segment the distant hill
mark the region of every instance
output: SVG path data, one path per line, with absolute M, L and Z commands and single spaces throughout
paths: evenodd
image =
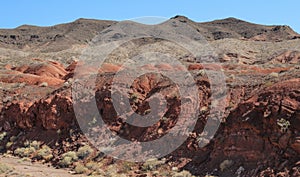
M 193 21 L 183 16 L 175 16 L 174 19 L 177 19 L 183 22 L 186 22 L 190 24 L 199 29 L 200 32 L 209 40 L 215 40 L 227 38 L 236 38 L 243 39 L 241 38 L 250 39 L 255 39 L 259 37 L 263 40 L 268 41 L 288 40 L 292 39 L 299 38 L 300 35 L 294 31 L 291 27 L 285 25 L 283 26 L 269 26 L 256 24 L 247 22 L 239 19 L 233 18 L 228 18 L 209 22 L 199 23 Z
M 49 27 L 41 27 L 35 26 L 23 25 L 14 29 L 0 29 L 0 47 L 4 47 L 26 49 L 28 48 L 33 49 L 47 46 L 48 50 L 53 52 L 63 50 L 69 48 L 75 44 L 85 44 L 101 31 L 116 22 L 112 21 L 99 20 L 83 19 L 79 19 L 75 21 L 70 23 L 61 24 Z
M 47 27 L 42 27 L 26 25 L 23 25 L 14 29 L 0 29 L 0 47 L 6 48 L 30 50 L 37 50 L 41 51 L 43 49 L 47 51 L 55 52 L 70 48 L 75 44 L 82 45 L 87 44 L 91 39 L 101 31 L 106 28 L 117 22 L 117 21 L 96 20 L 90 19 L 79 19 L 73 22 Z M 294 31 L 288 26 L 269 26 L 254 24 L 234 18 L 228 18 L 209 22 L 199 23 L 193 21 L 183 16 L 176 16 L 172 19 L 177 19 L 182 22 L 189 24 L 198 30 L 206 39 L 210 41 L 228 38 L 251 40 L 270 41 L 275 41 L 290 40 L 300 38 L 300 35 Z

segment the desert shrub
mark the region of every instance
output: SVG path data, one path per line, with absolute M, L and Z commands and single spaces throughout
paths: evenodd
M 0 135 L 0 141 L 3 141 L 4 139 L 7 135 L 7 133 L 6 132 L 2 132 Z
M 76 152 L 72 151 L 70 151 L 68 152 L 63 154 L 62 157 L 70 157 L 74 160 L 78 160 L 78 158 Z
M 159 160 L 155 158 L 150 158 L 152 159 L 149 159 L 143 164 L 141 168 L 143 169 L 141 170 L 148 171 L 156 170 L 157 168 L 158 167 L 166 163 L 165 162 L 164 160 Z
M 126 173 L 131 170 L 132 170 L 132 169 L 135 165 L 135 163 L 133 162 L 124 161 L 122 164 L 122 166 L 120 172 L 122 173 Z
M 77 156 L 76 152 L 72 151 L 68 151 L 70 152 L 65 153 L 62 155 L 62 159 L 60 160 L 59 165 L 63 167 L 67 167 L 72 164 L 74 164 L 72 163 L 78 160 L 78 156 Z
M 29 147 L 30 145 L 30 141 L 26 140 L 24 143 L 24 147 Z
M 87 173 L 89 171 L 88 168 L 87 169 L 84 165 L 80 164 L 77 164 L 75 168 L 74 169 L 74 170 L 76 174 L 80 174 Z
M 46 150 L 44 149 L 45 150 L 40 150 L 40 145 L 41 143 L 37 141 L 33 141 L 31 142 L 27 140 L 24 143 L 24 147 L 18 148 L 14 150 L 14 154 L 20 157 L 32 157 L 39 156 L 39 152 L 41 155 L 41 153 Z M 47 157 L 47 159 L 49 158 L 51 157 Z M 46 158 L 46 155 L 45 156 Z
M 84 146 L 79 148 L 77 152 L 77 156 L 81 159 L 85 159 L 86 158 L 92 153 L 93 153 L 93 149 L 88 145 L 86 145 Z
M 96 125 L 97 121 L 96 117 L 92 117 L 94 118 L 88 123 L 89 126 L 93 126 Z
M 92 171 L 96 171 L 99 167 L 99 165 L 95 162 L 87 162 L 89 163 L 85 163 L 87 164 L 85 165 L 88 169 Z
M 223 171 L 229 168 L 233 165 L 233 161 L 231 160 L 224 160 L 220 165 L 220 170 Z
M 17 139 L 17 137 L 15 136 L 11 136 L 10 139 L 11 142 L 15 142 Z
M 205 76 L 206 73 L 205 70 L 199 70 L 197 76 Z
M 290 123 L 289 121 L 283 118 L 279 119 L 281 120 L 277 120 L 277 124 L 280 128 L 281 132 L 285 132 L 289 129 Z
M 135 103 L 139 102 L 138 101 L 138 94 L 136 93 L 132 93 L 130 96 L 130 100 L 131 100 Z
M 270 81 L 266 81 L 268 82 L 265 82 L 265 86 L 268 87 L 272 86 L 273 84 L 274 86 L 274 82 Z
M 26 147 L 28 148 L 21 147 L 23 148 L 18 148 L 14 150 L 14 154 L 20 157 L 29 157 L 34 153 L 36 152 L 36 149 L 32 147 Z
M 40 148 L 41 142 L 34 140 L 35 141 L 30 141 L 26 140 L 24 143 L 24 147 L 29 148 L 29 147 L 33 148 L 37 150 Z
M 7 149 L 11 147 L 13 144 L 13 142 L 7 142 L 6 147 Z
M 41 143 L 37 141 L 32 141 L 31 143 L 30 141 L 29 147 L 32 147 L 37 150 L 40 148 Z
M 48 146 L 47 145 L 43 145 L 42 148 L 37 151 L 37 158 L 47 160 L 45 161 L 50 161 L 53 157 L 52 153 L 52 149 Z
M 12 167 L 8 166 L 5 164 L 0 163 L 0 174 L 7 173 L 8 172 L 10 172 L 14 169 Z
M 161 118 L 161 120 L 165 122 L 168 121 L 168 118 L 164 116 L 164 117 Z
M 63 159 L 59 162 L 59 165 L 63 167 L 67 167 L 73 163 L 73 159 L 71 157 L 67 156 L 65 157 L 61 158 Z

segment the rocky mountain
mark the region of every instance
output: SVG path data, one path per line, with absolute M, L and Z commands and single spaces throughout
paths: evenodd
M 0 46 L 2 47 L 24 49 L 31 49 L 46 48 L 50 51 L 57 51 L 69 48 L 73 45 L 77 44 L 79 45 L 87 43 L 102 30 L 117 22 L 115 21 L 96 20 L 88 19 L 79 19 L 74 22 L 47 27 L 42 27 L 26 25 L 23 25 L 14 29 L 0 29 Z M 268 26 L 255 24 L 233 18 L 229 18 L 202 23 L 195 22 L 183 16 L 176 16 L 171 19 L 177 19 L 182 22 L 187 23 L 198 29 L 200 33 L 204 35 L 207 40 L 216 40 L 228 38 L 253 40 L 274 41 L 286 40 L 300 38 L 300 35 L 295 32 L 288 26 Z

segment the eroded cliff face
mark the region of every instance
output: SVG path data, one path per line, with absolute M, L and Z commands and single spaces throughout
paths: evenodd
M 168 156 L 169 160 L 180 168 L 188 170 L 195 174 L 202 175 L 213 172 L 217 175 L 232 175 L 243 169 L 240 173 L 247 176 L 263 175 L 267 173 L 297 175 L 299 171 L 300 137 L 299 131 L 300 119 L 300 80 L 295 78 L 272 84 L 258 86 L 255 90 L 248 85 L 229 87 L 224 103 L 227 107 L 221 124 L 213 139 L 207 146 L 200 148 L 198 144 L 200 135 L 207 121 L 207 114 L 215 114 L 210 111 L 211 97 L 210 83 L 205 74 L 199 75 L 199 71 L 203 71 L 203 67 L 193 64 L 188 67 L 192 73 L 199 92 L 199 114 L 197 123 L 189 138 L 176 150 Z M 88 124 L 93 121 L 89 115 L 88 108 L 81 107 L 83 114 L 87 115 L 86 120 L 79 120 L 75 117 L 71 88 L 74 63 L 65 69 L 58 63 L 46 62 L 40 65 L 28 66 L 22 66 L 5 70 L 17 76 L 21 72 L 40 77 L 48 77 L 52 79 L 59 79 L 61 83 L 52 85 L 49 81 L 44 86 L 37 82 L 26 82 L 31 79 L 25 76 L 23 81 L 15 80 L 12 75 L 11 80 L 2 80 L 2 82 L 27 83 L 22 87 L 17 87 L 15 93 L 23 94 L 30 89 L 40 90 L 51 87 L 46 93 L 40 92 L 40 98 L 32 99 L 33 95 L 29 98 L 24 97 L 18 100 L 15 98 L 2 104 L 1 117 L 1 130 L 16 135 L 21 134 L 22 140 L 29 139 L 37 139 L 51 144 L 56 151 L 56 159 L 65 151 L 76 149 L 78 142 L 83 142 L 87 139 L 82 135 L 78 121 L 82 124 Z M 112 67 L 104 65 L 99 71 L 94 89 L 97 107 L 102 118 L 112 131 L 125 138 L 132 141 L 150 141 L 164 136 L 176 123 L 181 110 L 181 99 L 189 99 L 179 94 L 177 86 L 171 80 L 159 74 L 152 73 L 140 76 L 133 82 L 125 97 L 129 99 L 132 110 L 127 116 L 134 113 L 144 115 L 156 110 L 149 105 L 151 97 L 157 93 L 163 95 L 167 104 L 167 110 L 161 113 L 162 118 L 150 126 L 145 128 L 130 125 L 120 118 L 114 107 L 111 95 L 114 72 L 122 68 L 116 65 Z M 258 69 L 255 74 L 266 75 L 265 69 Z M 226 73 L 232 72 L 232 67 L 222 66 Z M 60 146 L 54 146 L 58 142 L 69 142 L 67 148 L 64 143 Z M 244 71 L 251 73 L 252 69 L 244 66 Z M 158 106 L 163 104 L 159 98 L 155 102 Z M 124 94 L 124 88 L 120 87 L 119 94 Z M 84 103 L 93 101 L 82 97 Z M 6 93 L 2 98 L 7 98 L 12 93 Z M 291 69 L 280 68 L 289 73 Z M 165 68 L 174 69 L 166 64 Z M 70 130 L 78 134 L 69 134 Z M 97 132 L 96 127 L 90 131 Z M 60 135 L 55 134 L 59 129 Z M 16 145 L 10 148 L 15 149 Z M 17 69 L 19 73 L 14 73 Z

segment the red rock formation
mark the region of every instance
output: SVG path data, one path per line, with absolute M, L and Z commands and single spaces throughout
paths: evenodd
M 271 60 L 272 63 L 285 63 L 296 64 L 300 62 L 300 52 L 298 51 L 286 51 L 273 58 Z
M 299 126 L 300 122 L 300 79 L 293 79 L 275 84 L 257 92 L 250 93 L 250 98 L 243 101 L 247 94 L 247 88 L 232 88 L 228 95 L 225 105 L 233 104 L 231 110 L 225 113 L 224 121 L 221 125 L 214 139 L 204 148 L 199 148 L 197 139 L 204 127 L 208 114 L 217 114 L 209 111 L 210 99 L 210 85 L 207 78 L 195 77 L 196 82 L 199 88 L 199 93 L 201 113 L 195 128 L 190 137 L 183 145 L 171 154 L 174 162 L 196 174 L 206 175 L 202 172 L 214 171 L 224 161 L 229 159 L 232 164 L 231 169 L 236 170 L 241 166 L 246 169 L 245 175 L 252 176 L 268 173 L 267 167 L 280 170 L 271 173 L 281 172 L 287 166 L 291 171 L 299 160 L 300 148 L 300 130 Z M 122 68 L 116 65 L 104 65 L 95 88 L 97 106 L 102 118 L 112 131 L 129 139 L 141 141 L 147 141 L 159 138 L 167 133 L 176 123 L 180 111 L 180 99 L 187 99 L 184 95 L 180 95 L 177 88 L 173 82 L 167 78 L 153 73 L 140 76 L 132 84 L 129 92 L 122 92 L 121 86 L 118 91 L 130 100 L 131 107 L 136 113 L 144 114 L 150 109 L 149 100 L 156 92 L 163 95 L 167 102 L 168 107 L 163 115 L 167 120 L 160 120 L 151 126 L 143 128 L 130 125 L 121 119 L 114 108 L 111 96 L 112 73 Z M 3 106 L 1 112 L 0 124 L 1 130 L 14 131 L 20 129 L 38 134 L 40 130 L 63 130 L 67 132 L 72 128 L 80 131 L 76 121 L 88 125 L 90 121 L 88 118 L 81 120 L 75 118 L 71 89 L 67 87 L 62 87 L 40 99 L 26 104 L 20 100 Z M 65 81 L 60 79 L 52 72 L 46 72 L 36 65 L 12 70 L 2 71 L 1 82 L 25 82 L 32 85 L 44 81 L 51 85 L 61 84 Z M 254 72 L 259 74 L 289 70 L 284 68 L 271 68 L 265 69 L 246 66 L 230 66 L 224 65 L 223 70 L 234 70 L 239 67 L 246 72 Z M 220 65 L 208 64 L 203 68 L 220 71 Z M 87 106 L 77 108 L 87 117 L 91 114 Z M 282 119 L 291 124 L 285 129 L 277 122 Z M 65 72 L 73 73 L 77 63 L 68 67 Z M 199 65 L 190 65 L 189 70 L 202 69 Z M 50 68 L 55 67 L 55 71 L 61 67 L 59 64 L 52 63 Z M 87 74 L 91 71 L 97 72 L 96 68 L 86 68 Z M 167 65 L 161 65 L 159 69 L 172 69 Z M 33 74 L 19 72 L 22 70 L 34 71 Z M 89 97 L 83 96 L 82 101 L 89 102 Z M 225 171 L 230 176 L 235 172 Z M 122 78 L 124 82 L 127 78 Z M 158 101 L 158 106 L 162 103 Z M 183 158 L 183 162 L 178 162 Z M 297 173 L 294 169 L 293 173 Z
M 40 76 L 31 74 L 23 73 L 16 71 L 10 70 L 12 71 L 0 71 L 1 73 L 0 80 L 1 82 L 10 83 L 25 83 L 31 85 L 39 85 L 43 83 L 47 83 L 48 86 L 55 86 L 60 85 L 65 82 L 61 79 L 56 78 L 54 77 L 44 76 Z
M 66 75 L 67 73 L 68 72 L 64 69 L 63 65 L 57 62 L 49 61 L 50 62 L 45 62 L 28 66 L 26 65 L 25 65 L 18 67 L 12 69 L 18 71 L 25 73 L 31 74 L 39 76 L 43 76 L 56 78 L 60 79 Z

